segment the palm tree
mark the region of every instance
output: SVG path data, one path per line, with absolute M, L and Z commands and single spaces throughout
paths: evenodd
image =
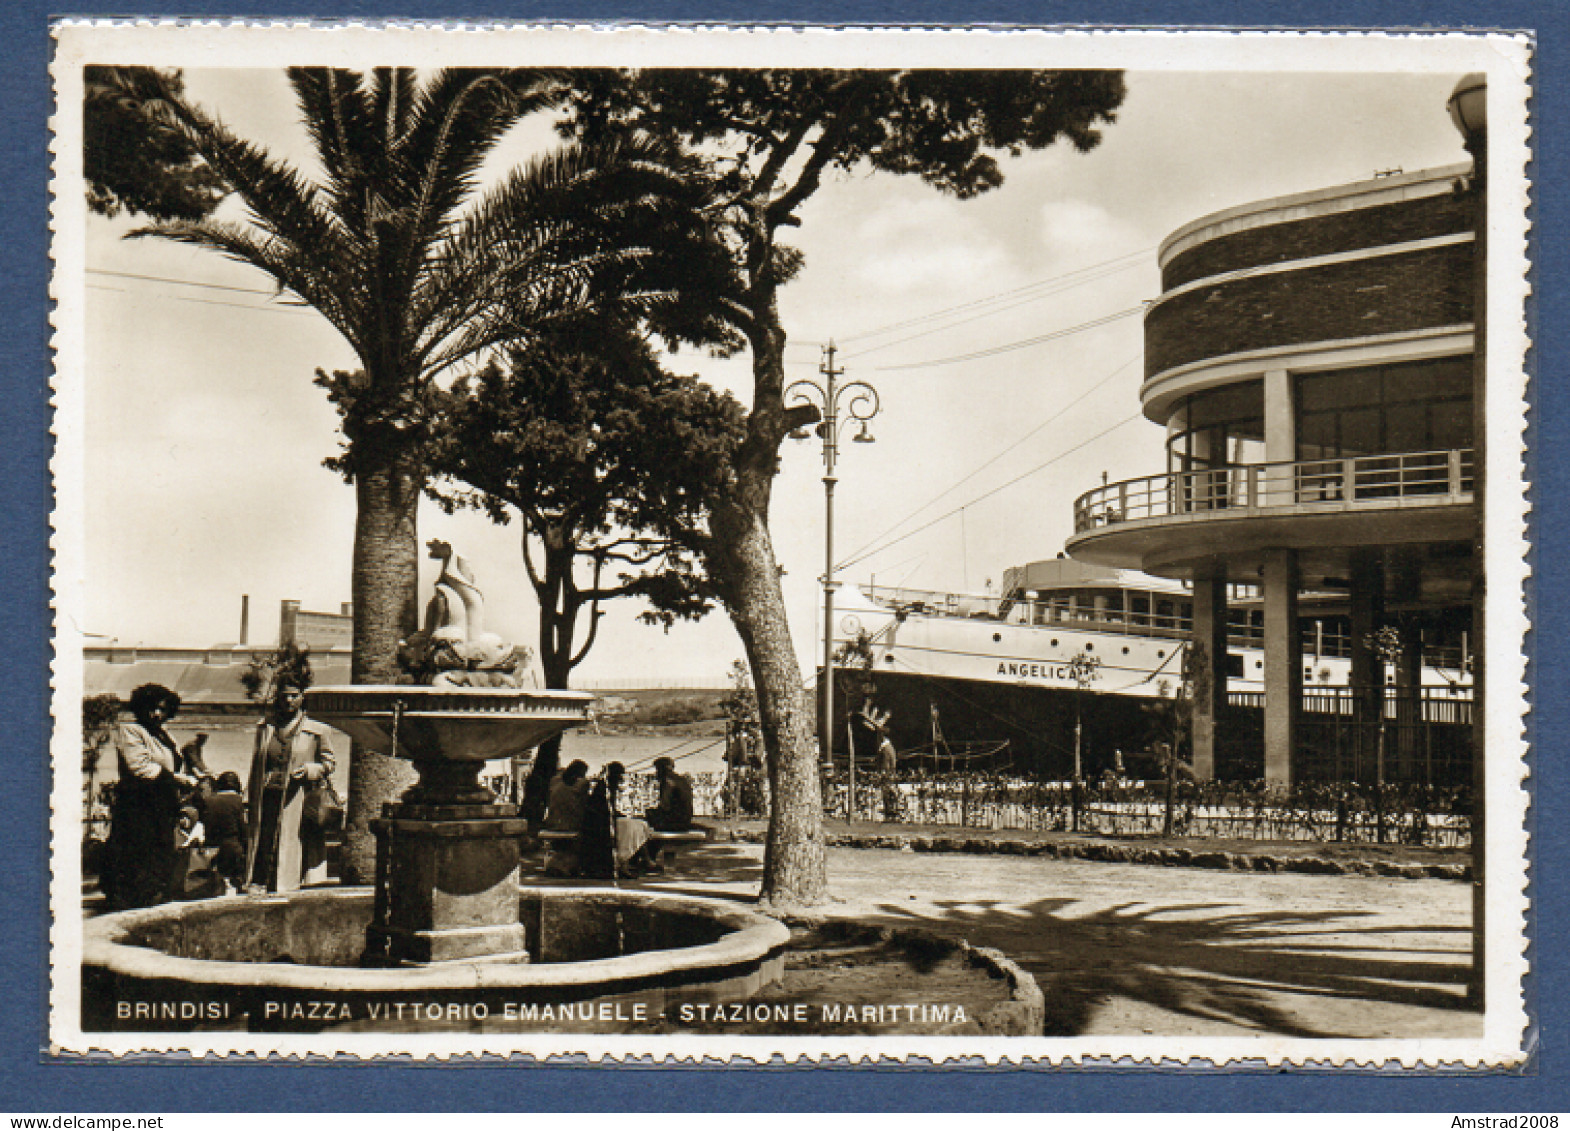
M 614 144 L 570 146 L 526 164 L 480 194 L 477 178 L 482 163 L 513 124 L 559 96 L 550 73 L 507 70 L 445 70 L 420 83 L 411 69 L 380 68 L 370 74 L 322 68 L 292 68 L 287 72 L 323 173 L 319 183 L 239 137 L 169 87 L 152 112 L 180 131 L 249 209 L 243 222 L 212 219 L 164 222 L 132 232 L 206 247 L 256 268 L 325 317 L 354 348 L 362 369 L 354 374 L 317 375 L 342 413 L 345 451 L 332 463 L 355 483 L 357 507 L 352 584 L 354 623 L 352 678 L 357 682 L 392 682 L 397 676 L 397 643 L 416 626 L 417 503 L 426 480 L 422 449 L 436 417 L 438 376 L 565 318 L 611 307 L 657 317 L 667 337 L 699 340 L 712 335 L 705 312 L 685 300 L 680 286 L 709 263 L 707 228 L 694 217 L 707 187 L 661 147 L 637 136 Z M 367 823 L 402 784 L 403 771 L 389 760 L 356 752 L 351 767 L 346 879 L 368 881 L 374 854 Z

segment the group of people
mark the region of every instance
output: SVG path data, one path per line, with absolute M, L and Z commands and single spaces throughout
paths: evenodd
M 249 783 L 244 787 L 234 770 L 212 775 L 202 757 L 203 735 L 181 749 L 166 729 L 181 707 L 180 697 L 162 684 L 142 684 L 131 693 L 131 719 L 120 724 L 115 738 L 120 772 L 111 809 L 111 825 L 100 868 L 100 886 L 112 910 L 148 906 L 185 895 L 194 854 L 204 852 L 217 882 L 211 894 L 241 890 L 287 891 L 327 879 L 323 794 L 332 792 L 330 777 L 336 763 L 327 728 L 304 715 L 304 686 L 286 682 L 275 686 L 267 714 L 256 730 Z
M 652 764 L 659 790 L 656 806 L 647 809 L 641 818 L 624 814 L 620 808 L 620 794 L 627 775 L 621 762 L 609 762 L 599 776 L 591 779 L 586 762 L 574 760 L 551 780 L 543 827 L 547 831 L 577 834 L 570 847 L 553 848 L 544 866 L 549 873 L 600 878 L 626 877 L 663 872 L 659 850 L 651 839 L 654 832 L 687 832 L 693 825 L 693 792 L 690 778 L 676 771 L 673 759 L 661 756 Z

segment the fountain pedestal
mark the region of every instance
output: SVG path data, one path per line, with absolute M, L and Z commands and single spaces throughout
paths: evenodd
M 370 824 L 377 839 L 376 897 L 365 957 L 366 965 L 421 965 L 452 961 L 528 961 L 523 928 L 519 918 L 519 841 L 528 828 L 513 805 L 435 805 L 401 804 L 388 807 L 387 816 Z
M 440 688 L 417 686 L 359 686 L 312 689 L 306 698 L 310 715 L 345 731 L 371 749 L 413 760 L 421 778 L 398 803 L 386 806 L 382 817 L 370 823 L 377 840 L 375 899 L 363 966 L 422 966 L 453 962 L 521 962 L 529 960 L 519 910 L 520 839 L 528 829 L 514 805 L 500 804 L 478 778 L 486 761 L 530 749 L 545 739 L 585 721 L 593 695 L 556 691 Z

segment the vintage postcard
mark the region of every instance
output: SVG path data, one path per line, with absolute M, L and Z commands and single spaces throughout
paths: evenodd
M 575 1056 L 715 1062 L 922 1059 L 930 1063 L 1506 1067 L 1527 1057 L 1527 305 L 1532 39 L 1518 34 L 118 22 L 63 19 L 53 29 L 54 620 L 50 1038 L 53 1055 Z

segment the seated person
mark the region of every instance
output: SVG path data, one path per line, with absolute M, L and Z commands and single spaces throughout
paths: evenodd
M 543 829 L 558 832 L 579 833 L 583 826 L 589 787 L 587 764 L 581 760 L 575 760 L 564 769 L 551 786 Z M 549 875 L 568 876 L 577 874 L 579 866 L 578 855 L 575 845 L 553 845 L 543 866 Z
M 193 806 L 184 806 L 180 811 L 175 832 L 175 863 L 170 882 L 170 893 L 175 898 L 183 898 L 190 894 L 204 894 L 205 880 L 214 880 L 209 872 L 205 877 L 198 874 L 206 871 L 206 860 L 198 858 L 196 850 L 205 846 L 205 832 L 198 810 Z
M 615 879 L 618 873 L 618 864 L 615 854 L 614 814 L 609 797 L 606 783 L 602 778 L 590 782 L 584 808 L 584 818 L 575 842 L 577 875 L 597 879 Z
M 619 807 L 619 791 L 625 779 L 625 767 L 619 762 L 611 762 L 604 768 L 603 777 L 606 794 L 614 824 L 614 854 L 618 875 L 636 875 L 643 872 L 657 872 L 663 870 L 648 854 L 646 849 L 652 830 L 645 820 L 624 815 Z
M 575 832 L 580 829 L 583 817 L 584 805 L 588 790 L 588 766 L 581 760 L 573 760 L 555 779 L 551 784 L 544 824 L 546 830 L 565 832 Z
M 235 771 L 225 771 L 217 776 L 214 790 L 206 799 L 204 818 L 208 842 L 218 850 L 213 862 L 213 868 L 224 879 L 226 890 L 236 890 L 243 887 L 247 844 L 247 818 L 240 777 Z
M 654 830 L 664 832 L 685 832 L 691 828 L 693 815 L 693 791 L 690 779 L 675 770 L 673 759 L 661 756 L 652 763 L 660 792 L 656 806 L 646 811 L 645 818 Z
M 176 849 L 181 850 L 205 846 L 205 831 L 197 808 L 193 806 L 186 806 L 181 809 L 176 831 Z

